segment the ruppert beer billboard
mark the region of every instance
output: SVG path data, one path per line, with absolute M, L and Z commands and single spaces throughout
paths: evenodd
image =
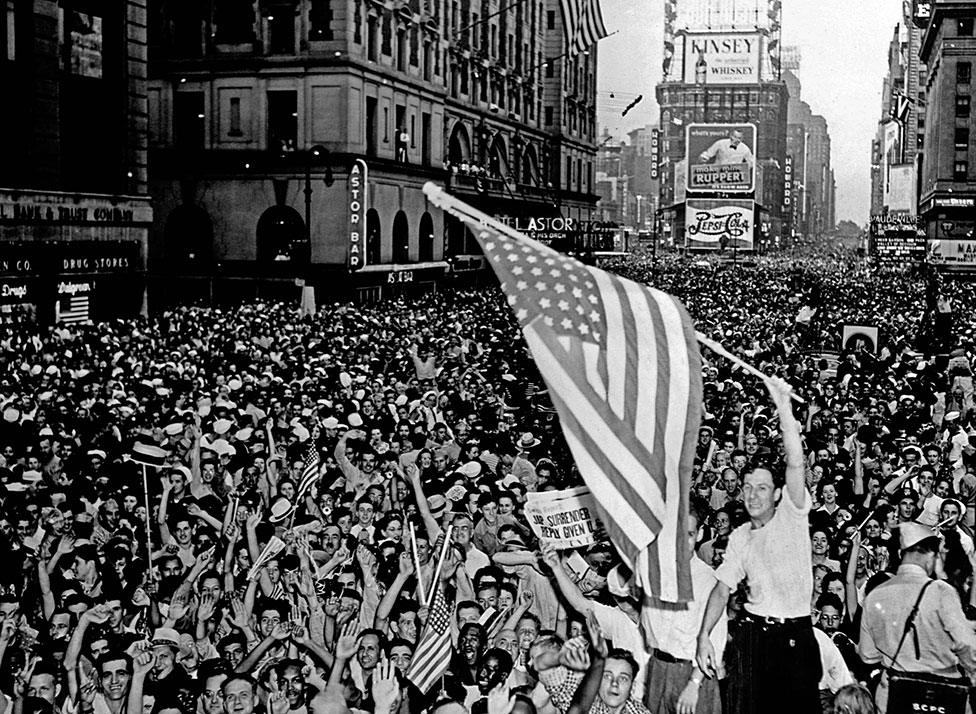
M 755 189 L 756 126 L 752 124 L 690 124 L 687 129 L 686 151 L 687 169 L 687 184 L 686 191 L 690 194 L 715 193 L 735 193 L 752 194 Z
M 687 33 L 684 38 L 684 82 L 688 84 L 757 84 L 761 81 L 762 37 L 759 33 Z
M 723 250 L 752 251 L 754 247 L 754 225 L 755 203 L 751 200 L 719 199 L 689 199 L 686 204 L 685 235 L 687 249 L 698 251 L 716 251 Z

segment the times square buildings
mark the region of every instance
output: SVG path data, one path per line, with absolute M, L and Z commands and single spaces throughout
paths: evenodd
M 163 303 L 177 283 L 183 298 L 214 299 L 294 295 L 296 281 L 315 285 L 322 294 L 339 294 L 365 300 L 428 289 L 440 281 L 471 281 L 483 261 L 471 232 L 427 203 L 421 189 L 427 180 L 442 184 L 473 205 L 565 249 L 585 241 L 595 202 L 596 47 L 582 54 L 567 54 L 558 1 L 438 0 L 403 2 L 368 0 L 285 0 L 185 2 L 158 0 L 149 19 L 148 139 L 155 220 L 148 251 L 158 277 L 150 296 Z

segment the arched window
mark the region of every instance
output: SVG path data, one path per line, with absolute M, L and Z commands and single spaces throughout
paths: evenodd
M 381 225 L 378 213 L 375 209 L 368 209 L 366 216 L 366 265 L 373 265 L 381 263 Z
M 305 224 L 298 212 L 289 206 L 277 205 L 264 210 L 257 224 L 257 260 L 262 263 L 291 261 L 302 264 L 308 263 L 310 255 L 309 248 L 306 238 Z
M 173 210 L 166 222 L 164 231 L 165 241 L 166 260 L 174 268 L 188 272 L 205 272 L 213 261 L 213 227 L 211 219 L 204 209 L 194 204 L 182 204 Z
M 406 214 L 401 210 L 396 213 L 393 224 L 392 231 L 393 263 L 401 264 L 409 262 L 409 227 Z
M 491 175 L 496 177 L 503 178 L 507 177 L 508 171 L 507 150 L 504 141 L 500 135 L 496 135 L 491 143 L 489 169 Z
M 471 145 L 468 133 L 463 123 L 458 121 L 453 128 L 449 144 L 448 158 L 452 165 L 457 165 L 471 160 Z
M 422 262 L 428 262 L 434 260 L 434 227 L 432 218 L 429 212 L 424 212 L 420 220 L 418 241 L 419 243 L 419 252 L 418 259 Z

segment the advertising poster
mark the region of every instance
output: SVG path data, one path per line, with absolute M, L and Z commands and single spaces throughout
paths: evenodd
M 719 251 L 723 250 L 752 251 L 754 247 L 754 228 L 755 202 L 750 200 L 718 199 L 707 199 L 699 200 L 689 199 L 686 204 L 685 235 L 687 249 L 697 251 Z
M 529 493 L 525 505 L 525 515 L 534 533 L 542 542 L 552 543 L 558 551 L 591 545 L 595 539 L 594 535 L 598 529 L 597 516 L 592 495 L 586 486 L 560 491 Z
M 762 35 L 758 33 L 711 33 L 694 34 L 690 33 L 685 35 L 684 71 L 684 82 L 690 84 L 758 84 L 761 80 Z
M 689 194 L 698 193 L 753 193 L 755 186 L 756 127 L 752 124 L 690 124 L 687 130 L 687 183 L 686 190 Z
M 940 239 L 928 241 L 928 261 L 948 269 L 971 271 L 976 269 L 976 240 L 968 239 L 959 240 L 949 239 Z

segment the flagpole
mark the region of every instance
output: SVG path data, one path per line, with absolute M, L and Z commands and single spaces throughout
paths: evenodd
M 144 501 L 146 512 L 146 521 L 145 519 L 146 535 L 147 565 L 147 574 L 150 580 L 152 580 L 152 561 L 151 538 L 151 526 L 152 514 L 150 510 L 150 505 L 148 488 L 147 464 L 141 462 L 144 493 Z
M 415 533 L 415 526 L 411 521 L 410 529 L 412 553 L 415 565 L 417 584 L 417 592 L 421 593 L 425 592 L 421 570 L 421 565 L 418 552 Z
M 444 540 L 437 565 L 433 575 L 431 588 L 425 603 L 425 607 L 429 608 L 434 597 L 437 589 L 440 576 L 443 566 L 453 529 L 453 525 L 449 525 L 445 533 Z
M 696 332 L 696 337 L 699 342 L 707 347 L 717 354 L 724 357 L 740 367 L 747 372 L 764 380 L 770 377 L 759 370 L 731 353 L 718 342 L 707 337 L 700 332 Z M 791 391 L 790 395 L 792 399 L 802 404 L 807 403 L 803 399 Z

